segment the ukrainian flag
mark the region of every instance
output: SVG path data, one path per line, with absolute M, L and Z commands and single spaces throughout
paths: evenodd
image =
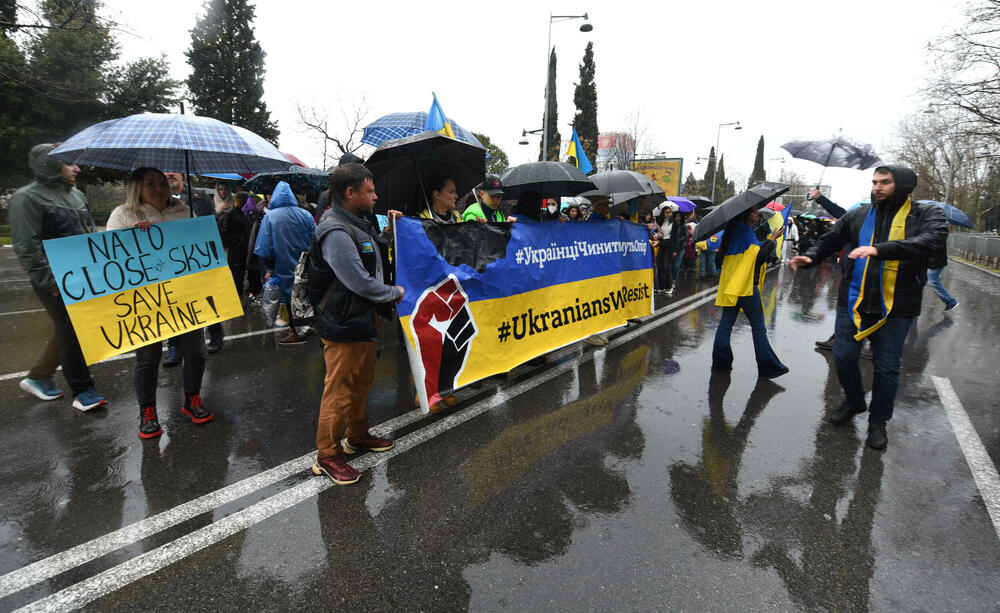
M 443 111 L 436 97 L 436 94 L 432 92 L 433 97 L 433 101 L 426 120 L 424 128 L 426 130 L 434 131 L 452 138 L 456 137 L 449 121 Z
M 573 126 L 572 137 L 567 150 L 567 155 L 573 158 L 574 162 L 578 169 L 585 174 L 589 173 L 593 170 L 593 166 L 587 157 L 583 146 L 575 127 Z
M 745 223 L 739 222 L 726 231 L 729 235 L 727 246 L 723 253 L 724 257 L 715 305 L 724 307 L 736 305 L 739 297 L 749 296 L 753 294 L 753 284 L 755 263 L 762 243 L 757 237 L 753 229 Z M 764 277 L 763 270 L 760 279 L 762 283 Z
M 766 222 L 772 233 L 783 226 L 787 227 L 788 219 L 791 208 L 790 206 L 785 206 L 779 214 L 772 215 Z M 776 239 L 775 255 L 781 256 L 784 238 L 784 233 Z

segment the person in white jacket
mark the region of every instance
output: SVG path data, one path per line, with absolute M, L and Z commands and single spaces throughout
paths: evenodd
M 154 168 L 139 168 L 132 173 L 127 186 L 126 203 L 117 207 L 110 216 L 107 225 L 108 230 L 137 227 L 147 231 L 152 224 L 190 218 L 189 207 L 178 199 L 171 197 L 170 186 L 164 173 Z M 162 342 L 156 342 L 136 349 L 135 388 L 140 411 L 139 437 L 143 439 L 155 438 L 162 434 L 156 410 L 156 397 L 158 372 L 162 351 Z M 183 357 L 183 379 L 185 402 L 181 412 L 198 425 L 212 420 L 213 415 L 201 402 L 200 391 L 205 364 L 204 339 L 203 332 L 200 328 L 177 336 Z

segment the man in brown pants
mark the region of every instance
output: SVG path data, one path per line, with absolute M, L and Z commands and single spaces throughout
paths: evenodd
M 312 468 L 314 474 L 325 474 L 337 485 L 352 484 L 360 478 L 360 473 L 347 463 L 345 456 L 363 450 L 382 452 L 393 448 L 393 440 L 371 436 L 366 411 L 366 395 L 373 382 L 377 339 L 376 304 L 401 301 L 404 293 L 403 287 L 386 285 L 383 281 L 383 265 L 378 244 L 389 240 L 392 224 L 379 236 L 368 219 L 377 198 L 371 173 L 360 164 L 350 163 L 338 167 L 331 175 L 331 205 L 322 217 L 310 249 L 309 266 L 309 299 L 316 307 L 316 327 L 323 344 L 326 373 L 317 430 L 318 459 Z M 347 442 L 342 446 L 338 438 L 345 427 Z M 390 217 L 401 217 L 399 211 L 389 211 Z

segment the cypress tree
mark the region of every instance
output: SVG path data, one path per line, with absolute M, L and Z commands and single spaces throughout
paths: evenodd
M 540 144 L 540 150 L 539 161 L 558 160 L 561 143 L 561 136 L 558 130 L 557 95 L 556 94 L 556 75 L 557 61 L 554 48 L 552 48 L 549 59 L 548 82 L 548 152 L 542 152 L 543 144 Z M 545 127 L 545 116 L 543 113 L 543 128 Z
M 709 193 L 711 191 L 712 182 L 716 175 L 714 174 L 716 161 L 715 156 L 715 149 L 712 147 L 708 156 L 705 174 L 703 178 L 703 185 L 708 186 Z
M 588 42 L 579 71 L 580 80 L 576 87 L 574 94 L 574 103 L 577 110 L 573 124 L 577 131 L 588 159 L 596 164 L 597 154 L 598 136 L 599 132 L 597 122 L 597 96 L 595 78 L 595 67 L 592 41 Z
M 264 88 L 265 55 L 255 37 L 253 23 L 255 14 L 254 7 L 245 0 L 206 0 L 206 14 L 199 18 L 191 32 L 192 40 L 190 49 L 186 52 L 187 60 L 192 68 L 187 84 L 196 113 L 250 130 L 275 144 L 279 134 L 277 125 L 271 118 L 263 98 Z
M 761 135 L 757 147 L 755 160 L 753 169 L 748 181 L 747 187 L 750 187 L 766 180 L 766 175 L 764 165 L 764 140 L 763 135 Z

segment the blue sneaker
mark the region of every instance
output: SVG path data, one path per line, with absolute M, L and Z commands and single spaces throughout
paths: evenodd
M 73 402 L 73 407 L 82 411 L 87 411 L 107 404 L 107 401 L 98 393 L 92 388 L 77 395 Z
M 55 386 L 54 382 L 50 379 L 36 379 L 26 378 L 20 381 L 19 386 L 21 389 L 33 395 L 42 400 L 52 400 L 60 398 L 64 396 L 64 392 Z

